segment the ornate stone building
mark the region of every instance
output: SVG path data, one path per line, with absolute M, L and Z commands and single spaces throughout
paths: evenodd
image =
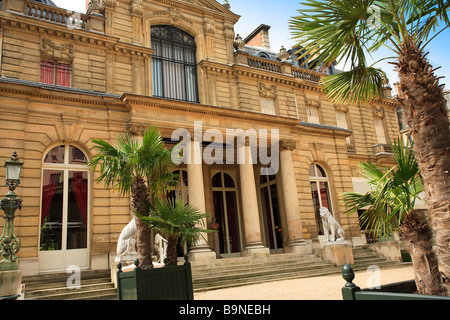
M 269 27 L 263 25 L 245 39 L 235 34 L 234 25 L 241 17 L 231 11 L 228 3 L 221 4 L 213 0 L 120 0 L 90 1 L 87 13 L 74 13 L 55 6 L 49 1 L 3 0 L 0 14 L 0 102 L 2 118 L 0 125 L 0 158 L 6 161 L 15 150 L 24 163 L 21 185 L 16 191 L 23 199 L 23 207 L 15 219 L 16 233 L 21 241 L 19 263 L 24 275 L 63 270 L 71 265 L 94 269 L 108 269 L 120 233 L 131 217 L 129 200 L 95 182 L 97 174 L 88 170 L 87 163 L 95 153 L 92 138 L 114 141 L 117 135 L 128 131 L 139 136 L 148 126 L 157 126 L 170 146 L 173 132 L 180 128 L 192 133 L 192 144 L 198 157 L 215 140 L 206 132 L 256 131 L 258 141 L 258 162 L 245 161 L 233 163 L 222 161 L 183 164 L 177 169 L 183 179 L 175 193 L 215 218 L 219 225 L 219 246 L 213 244 L 213 237 L 189 249 L 193 259 L 213 259 L 216 255 L 212 250 L 219 248 L 222 257 L 275 254 L 285 252 L 309 253 L 318 248 L 322 228 L 318 212 L 319 206 L 327 207 L 342 226 L 349 241 L 355 246 L 364 242 L 363 235 L 357 227 L 357 216 L 345 216 L 338 194 L 359 188 L 362 182 L 357 173 L 358 161 L 367 160 L 388 165 L 393 161 L 388 144 L 399 135 L 396 104 L 389 94 L 381 100 L 359 105 L 339 106 L 331 104 L 320 91 L 319 80 L 326 74 L 300 68 L 285 49 L 270 51 Z M 260 169 L 268 165 L 260 157 L 276 139 L 269 140 L 267 147 L 261 147 L 264 133 L 279 132 L 279 170 L 273 175 L 262 175 Z M 252 144 L 226 144 L 233 151 L 248 151 Z M 6 194 L 6 187 L 0 187 L 0 193 Z

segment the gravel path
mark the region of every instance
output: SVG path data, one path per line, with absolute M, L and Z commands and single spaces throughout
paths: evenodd
M 345 281 L 341 275 L 330 275 L 328 276 L 278 281 L 233 288 L 215 290 L 211 291 L 195 293 L 194 300 L 342 300 L 341 289 L 345 284 Z M 379 274 L 364 271 L 356 272 L 356 276 L 353 282 L 362 288 L 366 288 L 370 286 L 376 278 L 380 279 L 381 285 L 415 279 L 412 265 L 383 268 Z

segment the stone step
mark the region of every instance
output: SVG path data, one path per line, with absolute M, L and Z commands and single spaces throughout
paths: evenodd
M 77 295 L 84 292 L 89 292 L 94 290 L 98 290 L 109 289 L 114 287 L 112 283 L 102 283 L 96 284 L 83 285 L 78 288 L 74 288 L 72 289 L 67 287 L 67 286 L 46 288 L 31 290 L 26 290 L 25 295 L 25 299 L 30 299 L 44 297 L 48 296 L 65 295 L 65 294 L 70 295 L 74 294 Z
M 80 271 L 80 288 L 68 288 L 67 279 L 72 275 L 68 273 L 41 274 L 34 276 L 26 276 L 22 278 L 25 285 L 25 300 L 70 300 L 87 299 L 92 300 L 117 299 L 117 290 L 115 289 L 110 277 L 110 270 Z
M 192 266 L 193 274 L 201 274 L 199 273 L 214 271 L 214 272 L 229 271 L 231 267 L 234 270 L 244 270 L 250 268 L 259 269 L 263 269 L 274 268 L 291 265 L 305 265 L 322 262 L 318 257 L 305 257 L 304 259 L 300 258 L 291 260 L 287 260 L 269 261 L 261 260 L 249 261 L 245 263 L 234 263 L 212 263 L 211 265 L 197 266 Z
M 193 266 L 193 284 L 195 292 L 260 283 L 264 282 L 334 274 L 341 274 L 342 268 L 325 262 L 317 256 L 313 255 L 304 256 L 279 254 L 266 259 L 252 260 L 242 258 L 238 258 L 218 260 L 211 265 Z M 390 261 L 365 246 L 361 248 L 353 248 L 354 258 L 355 261 L 353 265 L 355 270 L 365 270 L 370 266 L 375 265 L 381 268 L 398 264 L 398 262 Z
M 97 288 L 92 288 L 92 290 L 86 290 L 74 292 L 47 293 L 44 295 L 25 299 L 30 300 L 117 300 L 117 290 L 112 285 L 112 288 L 105 288 L 101 289 Z

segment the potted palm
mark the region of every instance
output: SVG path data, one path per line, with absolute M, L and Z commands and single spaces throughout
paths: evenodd
M 442 286 L 437 257 L 433 249 L 432 236 L 432 231 L 426 216 L 414 208 L 416 201 L 423 190 L 421 178 L 417 163 L 410 148 L 404 148 L 399 139 L 392 147 L 397 165 L 392 168 L 381 168 L 369 162 L 361 162 L 360 167 L 360 173 L 368 179 L 371 190 L 365 194 L 353 192 L 343 193 L 342 198 L 348 209 L 346 213 L 351 214 L 359 210 L 364 210 L 360 218 L 360 224 L 365 226 L 371 230 L 382 240 L 392 236 L 395 232 L 399 232 L 401 238 L 405 243 L 412 260 L 414 269 L 416 275 L 415 280 L 417 293 L 424 295 L 445 295 L 445 290 Z
M 151 225 L 147 219 L 154 214 L 156 219 L 162 224 L 161 220 L 167 218 L 164 214 L 170 205 L 177 209 L 176 213 L 182 212 L 184 217 L 188 216 L 190 220 L 181 223 L 177 220 L 169 220 L 168 224 L 179 223 L 183 226 L 182 236 L 187 241 L 196 238 L 196 227 L 200 222 L 194 218 L 204 216 L 192 208 L 171 202 L 160 200 L 166 197 L 168 188 L 176 182 L 176 176 L 169 170 L 176 165 L 173 164 L 171 151 L 165 147 L 158 128 L 150 128 L 145 131 L 141 142 L 129 134 L 119 135 L 113 144 L 99 139 L 93 140 L 97 153 L 89 164 L 93 170 L 99 169 L 98 182 L 103 182 L 107 188 L 113 188 L 123 195 L 131 195 L 131 204 L 132 210 L 135 214 L 136 230 L 136 242 L 138 257 L 134 271 L 122 273 L 121 266 L 118 266 L 118 291 L 119 299 L 158 300 L 182 299 L 186 300 L 193 299 L 192 280 L 190 265 L 186 257 L 186 263 L 178 268 L 153 268 Z M 150 220 L 157 226 L 155 220 Z
M 168 241 L 167 250 L 167 257 L 166 266 L 177 266 L 178 262 L 177 247 L 178 243 L 190 245 L 196 243 L 203 233 L 214 232 L 206 229 L 204 225 L 204 220 L 208 215 L 191 206 L 180 199 L 172 199 L 170 198 L 164 201 L 157 199 L 155 207 L 151 210 L 152 214 L 149 216 L 141 216 L 140 219 L 150 228 L 161 234 Z

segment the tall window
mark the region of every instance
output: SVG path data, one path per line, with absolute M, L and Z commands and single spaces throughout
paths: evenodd
M 375 126 L 377 141 L 378 144 L 383 144 L 383 145 L 387 144 L 387 142 L 383 120 L 382 118 L 374 118 L 374 122 Z
M 342 111 L 336 111 L 336 114 L 337 126 L 345 129 L 349 129 L 348 124 L 347 117 L 347 113 Z M 346 138 L 347 144 L 348 145 L 353 145 L 352 138 L 351 136 Z
M 54 62 L 55 61 L 41 60 L 41 83 L 48 84 L 58 85 L 66 87 L 71 87 L 71 65 L 67 64 Z
M 329 179 L 324 169 L 320 166 L 316 164 L 312 164 L 309 170 L 310 182 L 313 204 L 315 212 L 316 224 L 318 228 L 318 234 L 323 236 L 323 228 L 320 216 L 320 208 L 325 207 L 333 214 L 330 194 Z
M 314 106 L 308 106 L 306 107 L 307 115 L 307 121 L 310 123 L 320 124 L 319 108 Z
M 44 158 L 43 165 L 42 191 L 40 243 L 40 251 L 63 251 L 77 249 L 86 249 L 88 244 L 88 235 L 87 231 L 88 221 L 88 183 L 89 169 L 87 165 L 88 160 L 81 150 L 71 145 L 60 145 L 49 151 Z
M 178 29 L 168 26 L 154 26 L 151 30 L 151 46 L 155 50 L 152 56 L 152 72 L 153 96 L 192 102 L 198 102 L 196 52 L 195 39 L 188 34 Z

